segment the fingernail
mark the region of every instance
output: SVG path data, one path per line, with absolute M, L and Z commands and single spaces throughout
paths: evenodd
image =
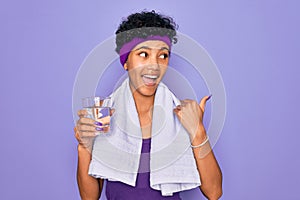
M 181 110 L 181 106 L 179 104 L 176 108 L 176 109 Z
M 104 125 L 100 122 L 96 122 L 98 121 L 94 122 L 95 125 L 101 126 Z
M 98 131 L 103 131 L 103 128 L 98 127 L 94 128 Z
M 207 98 L 208 101 L 212 96 L 212 94 L 208 96 L 210 97 Z

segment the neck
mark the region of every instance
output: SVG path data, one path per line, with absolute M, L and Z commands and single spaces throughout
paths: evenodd
M 152 118 L 152 114 L 154 102 L 154 95 L 150 96 L 146 96 L 141 94 L 141 93 L 136 90 L 130 85 L 131 91 L 132 92 L 135 103 L 136 108 L 138 115 L 143 138 L 147 138 L 151 137 L 151 132 Z
M 154 95 L 150 96 L 145 96 L 141 94 L 131 87 L 131 89 L 135 103 L 138 114 L 147 113 L 151 110 L 154 104 Z

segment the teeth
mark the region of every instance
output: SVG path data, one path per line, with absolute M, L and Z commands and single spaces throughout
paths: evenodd
M 158 76 L 154 75 L 144 75 L 144 77 L 154 79 L 158 78 Z

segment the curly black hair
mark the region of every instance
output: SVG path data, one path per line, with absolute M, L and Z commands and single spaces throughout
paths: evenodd
M 176 33 L 176 29 L 178 29 L 178 26 L 171 17 L 165 16 L 161 14 L 157 13 L 153 10 L 149 12 L 147 11 L 143 11 L 139 13 L 135 13 L 130 15 L 124 20 L 120 24 L 116 32 L 116 52 L 119 53 L 122 46 L 136 37 L 143 38 L 150 36 L 158 35 L 163 36 L 168 36 L 173 43 L 177 43 Z

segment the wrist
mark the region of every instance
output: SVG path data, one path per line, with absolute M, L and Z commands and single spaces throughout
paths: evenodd
M 191 143 L 191 145 L 195 146 L 204 142 L 207 138 L 206 130 L 205 129 L 203 125 L 201 123 L 198 127 L 198 128 L 195 135 L 194 134 L 194 138 L 192 138 Z
M 84 145 L 79 143 L 77 147 L 78 153 L 78 155 L 86 154 L 91 155 L 91 148 L 87 147 Z
M 191 147 L 194 148 L 202 147 L 202 146 L 206 145 L 207 142 L 208 144 L 209 136 L 206 136 L 205 140 L 202 142 L 196 145 L 193 145 L 191 142 Z

